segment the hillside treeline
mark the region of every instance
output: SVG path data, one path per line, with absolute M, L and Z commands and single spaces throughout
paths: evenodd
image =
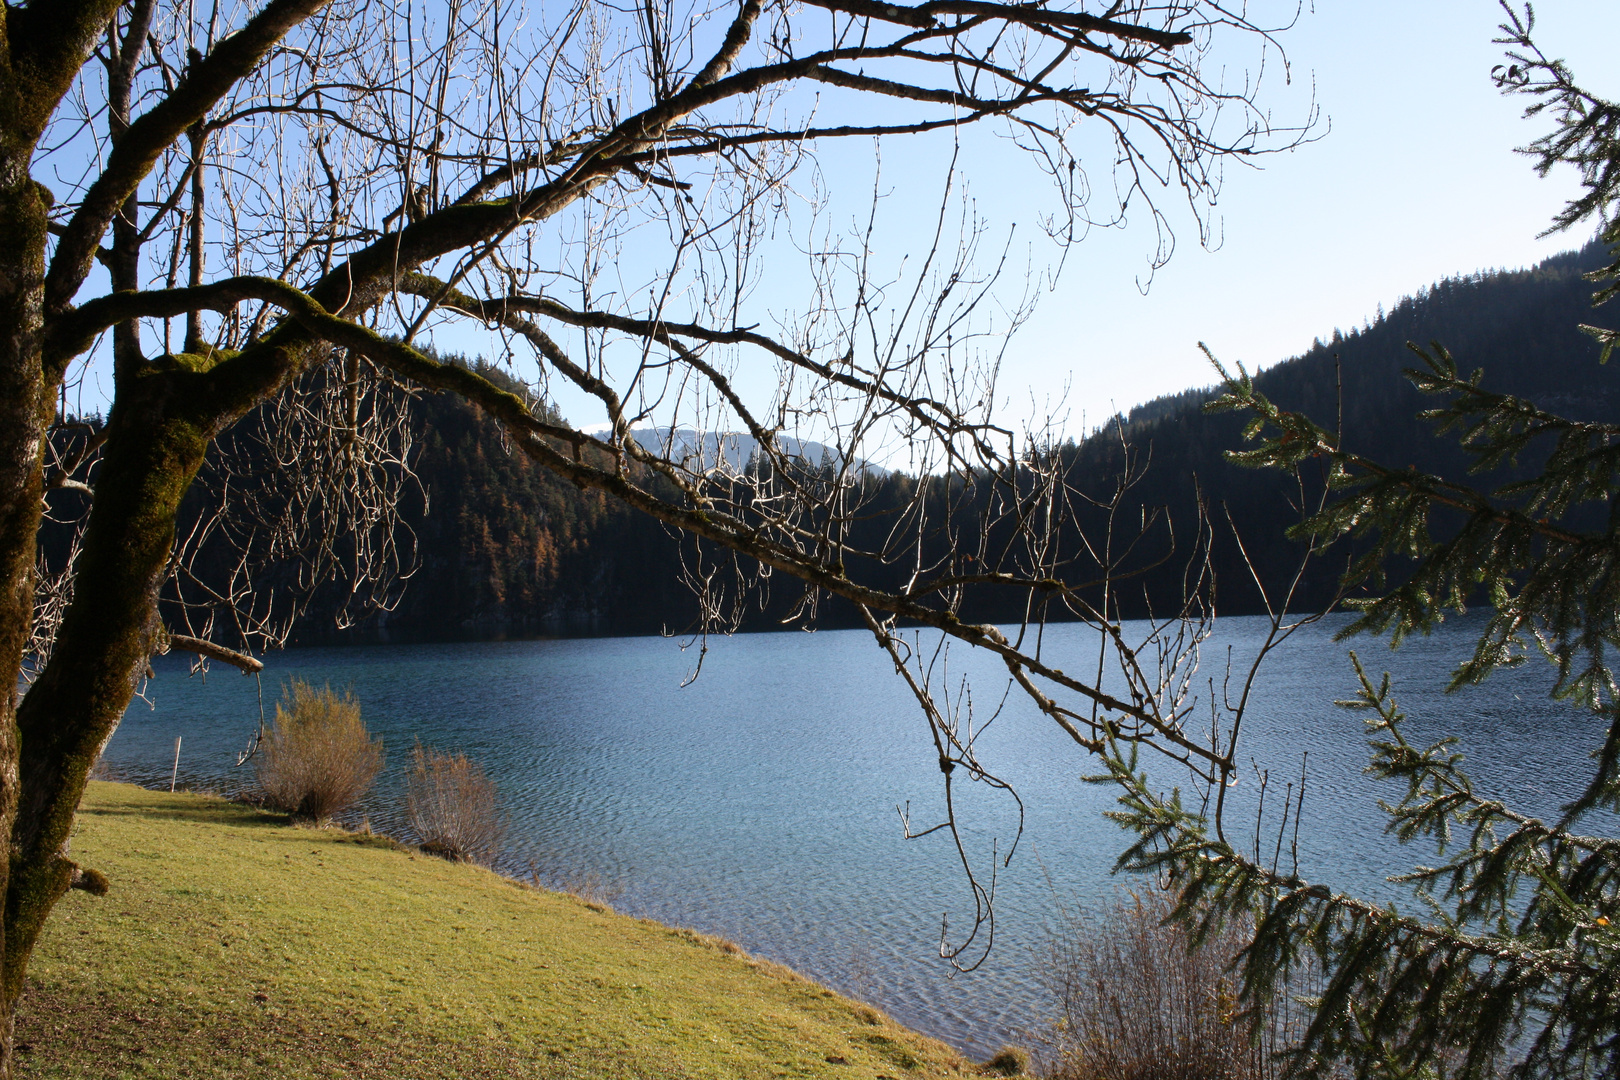
M 354 620 L 353 589 L 328 586 L 318 592 L 295 624 L 293 642 L 438 639 L 505 635 L 679 632 L 693 627 L 701 609 L 686 581 L 708 573 L 723 614 L 754 630 L 804 619 L 808 598 L 815 626 L 859 625 L 857 613 L 840 600 L 809 596 L 782 575 L 757 583 L 752 566 L 695 545 L 599 493 L 578 490 L 510 449 L 490 416 L 454 394 L 418 394 L 407 412 L 412 480 L 401 485 L 394 539 L 408 580 L 388 595 L 392 608 Z M 1320 494 L 1320 479 L 1239 469 L 1223 453 L 1240 446 L 1245 417 L 1204 411 L 1212 386 L 1158 399 L 1115 418 L 1089 437 L 1043 450 L 1064 475 L 1073 524 L 1056 540 L 1064 578 L 1093 603 L 1100 601 L 1100 542 L 1106 535 L 1124 573 L 1110 588 L 1119 615 L 1171 611 L 1201 566 L 1213 573 L 1216 608 L 1225 615 L 1262 609 L 1255 573 L 1275 598 L 1298 567 L 1301 546 L 1284 533 Z M 1609 314 L 1590 308 L 1592 285 L 1582 276 L 1601 265 L 1602 249 L 1595 244 L 1522 271 L 1477 274 L 1444 281 L 1358 329 L 1335 334 L 1257 376 L 1256 388 L 1284 408 L 1303 411 L 1329 430 L 1342 425 L 1343 445 L 1379 460 L 1462 478 L 1470 463 L 1453 439 L 1436 438 L 1418 413 L 1431 405 L 1400 372 L 1419 363 L 1407 343 L 1443 343 L 1464 371 L 1483 368 L 1487 386 L 1571 415 L 1596 419 L 1620 415 L 1614 376 L 1597 362 L 1599 346 L 1576 328 Z M 991 485 L 885 473 L 864 479 L 852 546 L 877 550 L 898 528 L 919 545 L 888 564 L 850 565 L 851 576 L 880 588 L 898 589 L 913 571 L 969 573 L 997 560 L 1019 562 L 1005 493 Z M 1025 593 L 990 589 L 966 594 L 960 614 L 969 619 L 1011 621 L 1042 608 Z M 1294 606 L 1315 607 L 1334 595 L 1346 552 L 1332 551 L 1307 571 Z M 58 525 L 43 535 L 47 565 L 59 565 L 84 499 L 71 491 L 52 495 Z M 298 590 L 299 568 L 270 561 L 254 580 L 268 595 Z M 188 498 L 193 518 L 206 519 L 224 488 L 203 483 Z M 221 574 L 234 554 L 223 541 L 197 564 Z M 929 529 L 913 528 L 918 483 L 923 484 Z M 799 481 L 813 486 L 831 466 L 804 461 Z M 1128 463 L 1134 481 L 1119 499 L 1112 498 Z M 479 364 L 482 374 L 511 383 L 499 369 Z M 1062 606 L 1050 604 L 1047 617 L 1065 618 Z
M 414 520 L 423 564 L 386 626 L 391 634 L 430 635 L 452 632 L 644 632 L 687 627 L 697 615 L 696 602 L 680 581 L 683 548 L 662 527 L 593 494 L 580 492 L 504 449 L 493 424 L 471 406 L 442 397 L 423 401 L 418 472 L 430 494 L 431 513 Z M 1318 341 L 1306 353 L 1261 372 L 1256 386 L 1284 408 L 1303 411 L 1330 430 L 1341 425 L 1344 445 L 1380 460 L 1463 478 L 1471 462 L 1452 437 L 1436 437 L 1419 412 L 1437 403 L 1416 391 L 1401 372 L 1420 363 L 1407 344 L 1443 343 L 1464 370 L 1483 369 L 1487 386 L 1584 419 L 1620 417 L 1620 398 L 1611 369 L 1598 365 L 1598 345 L 1577 327 L 1610 315 L 1591 308 L 1592 285 L 1583 275 L 1601 265 L 1603 249 L 1595 243 L 1527 270 L 1475 274 L 1443 281 L 1363 326 Z M 1170 611 L 1188 584 L 1188 568 L 1207 543 L 1218 611 L 1237 615 L 1262 609 L 1251 566 L 1274 597 L 1280 595 L 1299 563 L 1301 545 L 1284 534 L 1297 519 L 1301 494 L 1309 504 L 1320 496 L 1320 479 L 1241 469 L 1225 460 L 1224 451 L 1240 446 L 1245 417 L 1204 411 L 1212 386 L 1148 402 L 1083 440 L 1055 447 L 1071 490 L 1070 506 L 1094 543 L 1108 526 L 1107 514 L 1093 503 L 1110 499 L 1129 453 L 1141 474 L 1112 512 L 1114 553 L 1129 550 L 1113 595 L 1125 615 Z M 923 538 L 920 562 L 936 568 L 1001 550 L 1011 533 L 1007 524 L 991 525 L 981 551 L 978 520 L 994 499 L 989 484 L 950 492 L 930 480 L 930 506 L 955 505 L 954 518 Z M 869 480 L 854 546 L 876 548 L 915 496 L 917 479 L 890 474 Z M 742 605 L 743 625 L 761 630 L 791 618 L 804 598 L 801 588 L 778 577 Z M 1312 608 L 1333 596 L 1347 552 L 1335 548 L 1309 568 L 1294 604 Z M 970 593 L 961 614 L 974 619 L 1013 620 L 1027 609 L 1024 593 Z M 1070 583 L 1095 582 L 1101 569 L 1073 531 L 1060 541 Z M 919 560 L 913 556 L 886 566 L 851 567 L 861 580 L 895 589 Z M 825 598 L 815 608 L 818 626 L 858 625 L 857 615 L 844 602 Z M 1207 529 L 1198 527 L 1200 493 L 1207 512 Z M 686 541 L 685 565 L 692 565 L 695 549 Z
M 1452 436 L 1439 436 L 1419 413 L 1441 402 L 1418 392 L 1402 372 L 1423 365 L 1407 343 L 1430 349 L 1437 343 L 1450 351 L 1462 373 L 1482 370 L 1486 388 L 1533 400 L 1546 409 L 1579 419 L 1620 418 L 1620 397 L 1613 368 L 1599 365 L 1599 345 L 1578 326 L 1620 322 L 1620 311 L 1592 308 L 1593 284 L 1583 276 L 1604 264 L 1604 249 L 1594 241 L 1582 250 L 1556 256 L 1529 270 L 1476 274 L 1447 280 L 1401 303 L 1366 326 L 1319 340 L 1303 355 L 1273 366 L 1256 377 L 1256 388 L 1284 409 L 1303 412 L 1327 430 L 1340 430 L 1343 447 L 1396 467 L 1411 466 L 1492 489 L 1535 466 L 1530 454 L 1510 474 L 1468 477 L 1471 460 Z M 1247 416 L 1202 410 L 1218 391 L 1212 387 L 1162 398 L 1141 406 L 1073 449 L 1072 474 L 1094 489 L 1122 466 L 1125 445 L 1152 462 L 1131 494 L 1136 506 L 1168 506 L 1172 517 L 1187 521 L 1195 515 L 1194 478 L 1209 507 L 1219 608 L 1234 615 L 1263 609 L 1250 569 L 1252 564 L 1272 596 L 1279 596 L 1300 562 L 1301 545 L 1285 536 L 1301 501 L 1313 506 L 1321 494 L 1320 476 L 1291 477 L 1233 466 L 1223 453 L 1239 446 Z M 1300 609 L 1318 607 L 1335 593 L 1348 552 L 1341 544 L 1313 562 L 1295 602 Z M 1162 604 L 1175 589 L 1162 573 L 1145 583 Z M 1442 516 L 1432 524 L 1443 535 L 1448 524 Z

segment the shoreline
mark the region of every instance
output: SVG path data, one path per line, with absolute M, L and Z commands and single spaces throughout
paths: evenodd
M 74 837 L 75 857 L 107 874 L 113 890 L 103 898 L 73 892 L 57 906 L 37 949 L 17 1037 L 25 1044 L 24 1076 L 121 1075 L 150 1070 L 173 1076 L 369 1076 L 373 1075 L 635 1077 L 953 1077 L 979 1074 L 959 1053 L 774 962 L 753 957 L 726 940 L 614 912 L 603 904 L 534 887 L 476 866 L 418 853 L 389 837 L 284 824 L 285 818 L 222 799 L 97 781 L 88 788 Z M 239 1035 L 262 1033 L 250 1048 Z

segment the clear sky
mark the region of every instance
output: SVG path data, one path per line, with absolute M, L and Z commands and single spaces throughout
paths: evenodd
M 1195 345 L 1202 339 L 1223 359 L 1260 367 L 1298 354 L 1336 327 L 1349 328 L 1438 279 L 1480 269 L 1523 266 L 1588 240 L 1593 230 L 1536 239 L 1576 187 L 1571 170 L 1540 181 L 1527 158 L 1512 152 L 1545 129 L 1545 122 L 1520 119 L 1525 99 L 1503 99 L 1488 78 L 1502 51 L 1490 43 L 1502 14 L 1493 0 L 1318 0 L 1283 37 L 1297 82 L 1311 83 L 1330 129 L 1320 141 L 1265 160 L 1262 170 L 1229 169 L 1219 211 L 1224 242 L 1207 252 L 1187 235 L 1143 296 L 1132 275 L 1145 267 L 1152 235 L 1138 227 L 1093 236 L 1072 253 L 1065 275 L 1017 341 L 1002 386 L 1031 385 L 1040 394 L 1057 395 L 1067 380 L 1072 430 L 1152 397 L 1211 382 L 1212 372 Z M 1536 5 L 1538 40 L 1546 54 L 1568 60 L 1587 87 L 1611 99 L 1620 94 L 1613 49 L 1620 40 L 1620 3 L 1615 0 L 1546 0 Z
M 1213 222 L 1220 242 L 1202 250 L 1189 220 L 1178 221 L 1176 253 L 1142 292 L 1155 239 L 1151 224 L 1139 213 L 1122 229 L 1098 230 L 1068 252 L 1062 275 L 1009 349 L 1000 382 L 1001 416 L 1009 422 L 1056 411 L 1069 434 L 1080 435 L 1112 414 L 1157 396 L 1211 383 L 1214 374 L 1196 346 L 1205 341 L 1220 358 L 1260 368 L 1287 358 L 1444 277 L 1485 269 L 1524 266 L 1588 240 L 1592 230 L 1537 239 L 1577 186 L 1569 170 L 1542 181 L 1516 149 L 1546 130 L 1546 122 L 1520 119 L 1525 99 L 1502 98 L 1489 78 L 1502 50 L 1491 42 L 1504 15 L 1495 0 L 1314 0 L 1306 0 L 1296 24 L 1280 36 L 1292 66 L 1292 87 L 1281 88 L 1272 65 L 1263 97 L 1281 124 L 1298 123 L 1313 98 L 1322 115 L 1319 140 L 1262 160 L 1259 169 L 1230 166 Z M 1009 225 L 1019 222 L 1012 258 L 1042 266 L 1056 255 L 1027 218 L 1051 204 L 1049 186 L 1019 153 L 985 131 L 966 137 L 961 166 L 976 206 L 991 225 L 985 246 L 993 257 Z M 925 248 L 951 138 L 947 132 L 928 141 L 891 139 L 882 148 L 885 199 L 874 246 L 891 266 Z M 1586 87 L 1610 99 L 1620 97 L 1620 69 L 1612 61 L 1620 36 L 1620 0 L 1545 0 L 1537 6 L 1537 39 L 1547 54 L 1568 60 Z M 872 188 L 872 146 L 865 144 L 821 148 L 833 212 L 851 229 L 864 223 Z M 790 322 L 807 297 L 798 272 L 786 270 L 757 294 L 748 318 L 769 313 Z M 502 342 L 474 325 L 439 340 L 440 346 L 495 357 Z M 556 401 L 569 418 L 586 425 L 603 418 L 582 395 L 563 392 Z M 84 407 L 94 407 L 107 390 L 99 357 L 86 379 Z M 646 267 L 626 265 L 625 295 L 647 296 Z M 739 385 L 769 394 L 771 372 L 739 371 Z M 1215 53 L 1241 79 L 1247 57 Z M 649 265 L 655 273 L 667 254 L 660 248 Z M 1106 156 L 1092 178 L 1106 183 Z M 1289 0 L 1255 0 L 1274 11 Z
M 998 415 L 1007 425 L 1052 415 L 1067 434 L 1082 435 L 1113 414 L 1154 397 L 1212 383 L 1215 374 L 1196 345 L 1203 341 L 1224 361 L 1260 368 L 1302 353 L 1317 338 L 1357 325 L 1442 278 L 1488 269 L 1521 267 L 1585 242 L 1595 229 L 1537 238 L 1578 186 L 1570 169 L 1539 180 L 1530 159 L 1514 151 L 1548 129 L 1547 120 L 1522 120 L 1526 98 L 1503 98 L 1489 78 L 1504 49 L 1492 43 L 1505 16 L 1495 0 L 1315 0 L 1278 39 L 1288 53 L 1292 84 L 1283 87 L 1272 56 L 1259 100 L 1284 127 L 1319 109 L 1318 139 L 1250 166 L 1230 163 L 1212 223 L 1217 242 L 1202 249 L 1193 222 L 1172 196 L 1159 196 L 1176 229 L 1176 253 L 1147 281 L 1156 236 L 1146 213 L 1136 212 L 1123 228 L 1097 229 L 1068 251 L 1056 288 L 1040 296 L 1034 318 L 1014 338 L 1000 373 Z M 1050 184 L 1024 155 L 986 125 L 963 132 L 957 165 L 975 211 L 987 225 L 978 265 L 993 263 L 1012 225 L 1011 270 L 998 287 L 1003 300 L 1016 302 L 1026 259 L 1038 272 L 1059 256 L 1032 220 L 1055 207 Z M 920 259 L 929 246 L 953 136 L 943 132 L 928 137 L 885 140 L 874 252 L 877 278 Z M 1620 36 L 1620 0 L 1546 0 L 1537 6 L 1537 39 L 1546 54 L 1567 59 L 1588 89 L 1620 98 L 1620 73 L 1611 60 Z M 847 236 L 864 228 L 873 190 L 873 146 L 858 141 L 817 147 L 829 201 L 823 215 Z M 808 295 L 785 242 L 748 310 L 748 319 L 791 328 Z M 1205 70 L 1241 79 L 1254 58 L 1249 42 L 1234 37 L 1212 51 Z M 738 369 L 737 386 L 766 394 L 774 379 L 754 359 Z M 563 389 L 557 397 L 564 414 L 586 424 L 601 418 L 588 401 Z M 1109 147 L 1086 157 L 1094 185 L 1108 183 Z M 1256 0 L 1257 19 L 1293 10 L 1286 0 Z M 497 351 L 469 340 L 467 351 Z M 625 295 L 648 290 L 626 282 Z

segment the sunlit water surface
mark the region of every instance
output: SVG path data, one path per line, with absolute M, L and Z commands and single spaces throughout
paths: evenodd
M 286 678 L 353 689 L 388 750 L 387 772 L 356 814 L 399 832 L 404 767 L 416 742 L 477 757 L 498 783 L 510 822 L 502 869 L 517 876 L 604 893 L 619 910 L 716 933 L 887 1009 L 901 1021 L 983 1057 L 1007 1040 L 1027 1043 L 1049 1010 L 1034 963 L 1059 909 L 1101 905 L 1129 881 L 1109 874 L 1127 836 L 1103 817 L 1113 794 L 1081 779 L 1097 769 L 1064 734 L 1015 695 L 978 741 L 981 759 L 1015 787 L 1028 814 L 1015 859 L 996 873 L 995 949 L 976 971 L 955 974 L 938 957 L 942 917 L 952 942 L 971 921 L 972 900 L 947 833 L 906 841 L 896 809 L 908 805 L 914 830 L 941 820 L 944 788 L 926 727 L 907 690 L 867 633 L 851 631 L 746 635 L 712 641 L 699 679 L 683 687 L 697 656 L 669 638 L 633 638 L 306 649 L 268 656 L 263 705 L 270 713 Z M 1361 717 L 1330 705 L 1356 687 L 1344 645 L 1331 642 L 1332 623 L 1307 629 L 1269 659 L 1245 727 L 1243 760 L 1295 780 L 1309 750 L 1299 864 L 1306 878 L 1390 896 L 1388 856 L 1415 859 L 1382 834 L 1377 788 L 1360 775 L 1367 756 Z M 1444 675 L 1467 651 L 1470 619 L 1392 652 L 1372 639 L 1354 643 L 1370 668 L 1390 670 L 1416 739 L 1457 732 L 1480 787 L 1545 815 L 1576 792 L 1599 733 L 1585 714 L 1548 701 L 1549 670 L 1543 662 L 1496 674 L 1484 687 L 1443 695 Z M 251 767 L 232 767 L 259 720 L 257 683 L 223 667 L 189 679 L 185 659 L 167 657 L 108 747 L 104 762 L 117 777 L 167 785 L 177 736 L 181 736 L 180 785 L 232 792 L 252 785 Z M 973 784 L 956 786 L 971 859 L 988 880 L 992 851 L 1005 854 L 1018 828 L 1015 803 Z M 1263 621 L 1231 618 L 1203 651 L 1202 693 L 1257 647 Z M 949 684 L 970 677 L 977 723 L 993 714 L 1007 683 L 994 658 L 952 651 Z M 1083 671 L 1096 639 L 1077 625 L 1049 628 L 1044 651 L 1057 666 Z M 1169 788 L 1176 774 L 1144 759 Z M 1257 786 L 1251 773 L 1238 790 L 1250 800 Z

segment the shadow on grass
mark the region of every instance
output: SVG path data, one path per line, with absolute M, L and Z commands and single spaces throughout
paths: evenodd
M 314 1013 L 291 1009 L 264 992 L 249 998 L 250 987 L 208 1003 L 101 988 L 94 993 L 76 985 L 42 986 L 31 980 L 19 1005 L 16 1034 L 22 1075 L 36 1078 L 159 1075 L 180 1080 L 255 1080 L 267 1076 L 320 1080 L 391 1080 L 399 1076 L 440 1080 L 684 1080 L 679 1069 L 652 1069 L 622 1053 L 519 1045 L 497 1037 L 449 1041 L 405 1022 L 337 1009 Z
M 209 794 L 153 791 L 119 783 L 114 792 L 96 791 L 89 793 L 79 811 L 80 816 L 108 818 L 133 818 L 153 821 L 176 822 L 254 830 L 297 830 L 297 841 L 340 843 L 387 850 L 405 850 L 408 846 L 385 834 L 298 824 L 287 814 Z
M 287 815 L 213 796 L 182 792 L 155 792 L 116 784 L 124 790 L 110 793 L 104 789 L 88 793 L 79 810 L 80 815 L 107 817 L 132 817 L 253 828 L 285 828 L 291 820 Z

